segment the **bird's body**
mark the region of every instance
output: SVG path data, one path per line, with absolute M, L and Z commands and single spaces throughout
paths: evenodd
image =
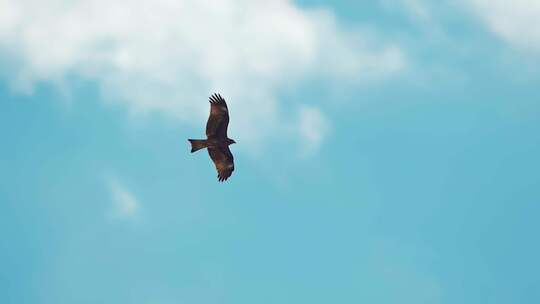
M 207 148 L 210 156 L 216 167 L 219 181 L 224 181 L 231 176 L 234 169 L 234 158 L 228 146 L 235 143 L 235 141 L 227 137 L 227 131 L 229 120 L 228 108 L 224 99 L 218 94 L 213 94 L 209 100 L 211 105 L 210 114 L 206 127 L 206 131 L 207 139 L 203 140 L 192 139 L 188 139 L 192 146 L 192 153 L 202 149 Z

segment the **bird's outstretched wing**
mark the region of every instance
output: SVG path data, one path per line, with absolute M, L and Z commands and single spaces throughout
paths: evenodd
M 234 169 L 234 159 L 232 154 L 228 147 L 221 147 L 223 148 L 215 147 L 209 147 L 208 150 L 210 157 L 214 163 L 216 167 L 218 174 L 218 180 L 222 182 L 226 180 L 231 176 Z
M 227 105 L 224 99 L 218 94 L 214 94 L 208 99 L 211 105 L 209 118 L 207 122 L 206 129 L 206 134 L 208 138 L 214 138 L 223 139 L 227 138 L 227 130 L 229 121 L 229 117 Z

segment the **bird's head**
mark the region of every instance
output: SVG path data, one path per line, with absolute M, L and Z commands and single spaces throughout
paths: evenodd
M 230 139 L 228 139 L 228 143 L 229 145 L 237 143 L 233 140 L 231 139 Z

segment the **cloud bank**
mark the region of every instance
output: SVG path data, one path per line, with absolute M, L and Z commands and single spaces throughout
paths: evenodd
M 103 0 L 70 1 L 62 0 L 0 0 L 0 51 L 11 60 L 13 71 L 10 75 L 13 86 L 29 89 L 37 82 L 53 83 L 69 89 L 72 78 L 96 82 L 105 101 L 122 103 L 133 113 L 161 112 L 183 123 L 200 123 L 208 114 L 207 98 L 211 92 L 220 92 L 228 100 L 234 120 L 230 127 L 237 139 L 254 141 L 269 136 L 284 125 L 297 125 L 295 121 L 284 121 L 282 114 L 293 108 L 278 101 L 277 94 L 307 80 L 320 78 L 336 84 L 340 82 L 355 83 L 382 79 L 403 69 L 405 64 L 404 53 L 398 45 L 379 39 L 377 34 L 358 28 L 350 30 L 340 27 L 331 11 L 322 8 L 312 9 L 301 8 L 287 0 L 262 1 L 252 0 L 164 0 L 144 1 L 122 0 L 111 1 Z M 291 120 L 300 115 L 288 115 Z

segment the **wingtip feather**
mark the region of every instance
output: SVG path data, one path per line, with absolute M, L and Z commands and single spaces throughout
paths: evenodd
M 209 98 L 209 102 L 213 104 L 219 104 L 224 102 L 224 98 L 218 93 L 213 93 Z

